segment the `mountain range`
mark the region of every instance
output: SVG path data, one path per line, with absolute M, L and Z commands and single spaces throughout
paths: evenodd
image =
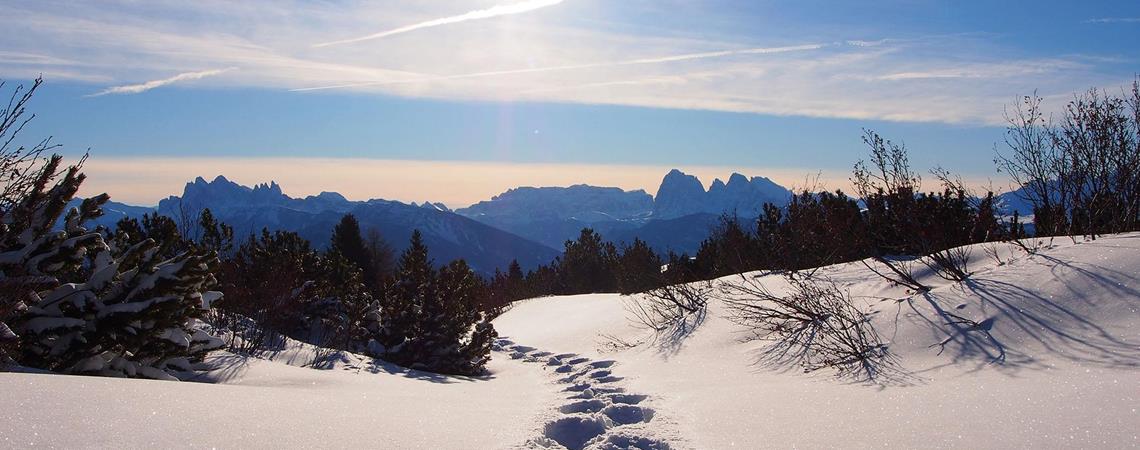
M 665 175 L 654 197 L 642 190 L 626 191 L 618 188 L 577 185 L 566 187 L 524 187 L 509 190 L 491 199 L 455 211 L 460 214 L 555 248 L 562 248 L 565 241 L 576 238 L 583 227 L 591 227 L 605 238 L 620 243 L 640 238 L 660 252 L 693 253 L 724 212 L 750 218 L 758 216 L 765 202 L 784 206 L 790 197 L 790 191 L 766 178 L 758 177 L 749 178 L 737 173 L 732 174 L 727 183 L 716 178 L 707 191 L 699 178 L 675 169 Z
M 525 269 L 547 263 L 560 254 L 565 242 L 576 238 L 582 228 L 591 227 L 606 239 L 621 244 L 639 237 L 659 252 L 694 253 L 724 213 L 748 219 L 758 216 L 764 203 L 786 206 L 792 192 L 767 178 L 732 174 L 726 183 L 716 178 L 707 190 L 698 178 L 675 169 L 664 176 L 655 196 L 641 190 L 626 191 L 620 188 L 577 185 L 566 187 L 517 187 L 465 208 L 453 210 L 438 202 L 408 203 L 377 199 L 353 202 L 332 191 L 302 198 L 289 197 L 275 181 L 246 187 L 219 176 L 210 182 L 200 177 L 186 184 L 181 195 L 162 199 L 156 207 L 140 207 L 110 201 L 104 208 L 105 215 L 94 222 L 111 228 L 121 219 L 156 213 L 178 218 L 195 216 L 207 207 L 241 237 L 266 229 L 295 231 L 321 248 L 329 241 L 332 229 L 344 214 L 355 214 L 365 232 L 376 229 L 396 250 L 404 249 L 413 230 L 420 229 L 435 261 L 440 264 L 462 257 L 478 271 L 489 274 L 517 259 Z M 998 196 L 998 204 L 1006 209 L 1027 209 L 1013 192 Z M 1033 211 L 1020 211 L 1025 217 Z
M 327 192 L 302 198 L 293 198 L 283 193 L 281 187 L 273 182 L 246 187 L 219 176 L 210 182 L 200 177 L 186 185 L 181 196 L 171 196 L 160 201 L 156 208 L 135 207 L 114 203 L 105 208 L 106 215 L 95 223 L 110 226 L 122 218 L 139 217 L 146 213 L 156 213 L 176 218 L 195 217 L 207 207 L 220 220 L 232 226 L 237 236 L 247 236 L 262 229 L 295 231 L 319 248 L 328 244 L 333 228 L 345 214 L 351 213 L 357 217 L 363 231 L 376 230 L 399 252 L 406 247 L 413 230 L 420 230 L 435 262 L 441 264 L 463 257 L 476 271 L 484 273 L 507 267 L 512 260 L 518 260 L 524 268 L 532 268 L 550 261 L 559 254 L 557 250 L 474 220 L 450 212 L 440 205 L 418 205 L 384 200 L 350 201 L 337 193 Z

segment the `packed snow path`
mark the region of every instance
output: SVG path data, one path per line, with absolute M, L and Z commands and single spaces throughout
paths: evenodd
M 653 419 L 655 411 L 643 404 L 650 396 L 628 392 L 620 385 L 623 378 L 614 374 L 614 360 L 594 360 L 571 353 L 555 354 L 524 345 L 519 345 L 506 338 L 499 338 L 492 349 L 507 354 L 512 359 L 542 366 L 558 384 L 567 385 L 563 390 L 566 401 L 557 407 L 557 416 L 545 424 L 540 437 L 528 441 L 527 448 L 553 448 L 564 447 L 571 450 L 590 449 L 627 449 L 662 450 L 672 448 L 667 442 L 642 435 L 643 426 Z

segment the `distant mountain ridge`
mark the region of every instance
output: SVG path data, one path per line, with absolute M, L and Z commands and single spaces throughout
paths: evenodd
M 273 182 L 247 187 L 219 176 L 210 182 L 200 177 L 186 184 L 181 196 L 171 196 L 160 201 L 157 208 L 130 207 L 125 212 L 110 215 L 99 222 L 112 224 L 123 217 L 136 217 L 152 212 L 176 218 L 195 217 L 204 209 L 209 209 L 217 218 L 233 227 L 237 236 L 243 238 L 262 229 L 295 231 L 319 248 L 328 244 L 332 229 L 344 214 L 351 213 L 357 217 L 363 230 L 375 229 L 398 251 L 406 247 L 412 230 L 420 230 L 436 264 L 443 264 L 462 257 L 477 271 L 490 274 L 497 268 L 506 269 L 512 260 L 518 260 L 523 267 L 529 268 L 549 262 L 560 253 L 551 248 L 499 229 L 453 213 L 440 204 L 417 205 L 385 200 L 351 201 L 336 192 L 326 192 L 302 198 L 293 198 L 285 195 L 277 183 Z M 125 209 L 117 206 L 106 210 L 115 211 Z
M 583 227 L 591 227 L 607 238 L 619 242 L 629 242 L 639 237 L 660 251 L 694 252 L 721 214 L 735 214 L 741 217 L 758 217 L 765 202 L 783 206 L 789 201 L 792 192 L 767 178 L 757 177 L 749 178 L 734 172 L 726 183 L 716 178 L 707 191 L 699 178 L 674 169 L 665 175 L 655 197 L 642 190 L 626 191 L 619 188 L 578 185 L 567 187 L 526 187 L 511 189 L 486 201 L 455 211 L 460 214 L 556 248 L 561 248 L 565 241 L 576 237 Z
M 739 173 L 732 173 L 727 183 L 715 178 L 707 192 L 696 176 L 686 174 L 678 169 L 673 169 L 663 179 L 654 202 L 653 219 L 664 220 L 702 213 L 719 215 L 725 213 L 733 213 L 742 217 L 758 217 L 765 203 L 770 203 L 780 206 L 787 204 L 792 193 L 786 188 L 765 177 L 754 177 L 750 179 Z

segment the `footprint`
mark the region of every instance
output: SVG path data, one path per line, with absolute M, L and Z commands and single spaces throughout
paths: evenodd
M 636 423 L 649 422 L 655 413 L 653 409 L 632 405 L 616 404 L 606 407 L 601 412 L 616 424 L 625 425 Z
M 589 372 L 588 376 L 591 378 L 597 379 L 606 377 L 610 376 L 612 372 L 609 370 L 595 370 L 597 371 Z
M 584 413 L 594 413 L 600 411 L 608 405 L 602 400 L 593 399 L 591 400 L 587 400 L 571 403 L 563 406 L 559 408 L 559 411 L 565 414 Z
M 645 400 L 648 396 L 639 394 L 631 394 L 613 393 L 611 394 L 606 394 L 604 397 L 616 404 L 624 404 L 633 405 L 638 404 Z
M 592 386 L 586 383 L 579 383 L 581 384 L 576 384 L 566 388 L 564 391 L 569 392 L 581 392 L 591 388 Z
M 544 435 L 570 450 L 580 450 L 589 442 L 606 431 L 605 421 L 598 417 L 588 416 L 567 416 L 548 423 L 544 427 Z
M 555 369 L 556 374 L 557 373 L 568 373 L 574 370 L 574 367 L 569 365 L 561 365 Z
M 633 435 L 629 435 L 622 433 L 608 435 L 605 440 L 591 448 L 602 450 L 627 450 L 631 449 L 642 450 L 668 450 L 672 448 L 668 443 L 653 439 Z
M 615 376 L 612 367 L 619 365 L 613 360 L 594 361 L 574 353 L 553 354 L 533 347 L 515 344 L 508 340 L 502 339 L 494 343 L 495 349 L 508 353 L 512 359 L 522 359 L 526 362 L 545 363 L 544 372 L 549 367 L 552 373 L 560 374 L 556 381 L 567 385 L 563 390 L 566 394 L 567 403 L 557 407 L 561 416 L 546 423 L 540 436 L 528 440 L 527 448 L 565 448 L 570 450 L 597 449 L 613 450 L 624 449 L 649 450 L 667 450 L 671 448 L 668 442 L 638 435 L 640 427 L 630 425 L 649 422 L 655 417 L 655 410 L 641 405 L 650 396 L 626 393 L 620 382 L 624 377 Z
M 595 392 L 591 389 L 586 389 L 581 391 L 574 395 L 567 398 L 569 399 L 591 399 L 595 398 Z

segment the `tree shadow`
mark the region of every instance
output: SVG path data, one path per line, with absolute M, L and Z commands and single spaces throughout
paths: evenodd
M 376 358 L 372 358 L 362 369 L 370 373 L 377 374 L 382 373 L 401 376 L 406 378 L 440 384 L 451 384 L 463 382 L 472 382 L 489 381 L 496 378 L 493 374 L 488 372 L 485 375 L 475 376 L 448 375 L 408 368 Z
M 1011 326 L 1023 336 L 1043 347 L 1052 355 L 1071 362 L 1109 368 L 1140 368 L 1140 343 L 1125 341 L 1072 308 L 1065 305 L 1065 301 L 1083 301 L 1083 293 L 1072 290 L 1073 297 L 1066 299 L 1048 298 L 1021 286 L 998 280 L 979 278 L 965 281 L 963 287 L 983 300 L 983 307 L 992 307 L 996 309 L 995 317 L 1003 317 L 1006 328 Z M 1085 271 L 1089 278 L 1099 280 L 1097 286 L 1125 298 L 1140 299 L 1140 292 L 1114 282 L 1099 274 Z M 1029 300 L 1016 302 L 1010 300 L 1019 298 Z
M 954 286 L 977 300 L 977 304 L 961 304 L 951 309 L 945 307 L 948 299 L 936 291 L 900 300 L 900 308 L 907 307 L 929 328 L 939 354 L 950 354 L 949 363 L 917 371 L 915 375 L 952 365 L 974 362 L 970 372 L 992 367 L 1011 375 L 1023 369 L 1043 370 L 1047 365 L 1030 355 L 1029 344 L 1039 345 L 1050 356 L 1078 364 L 1109 368 L 1140 368 L 1140 343 L 1127 341 L 1099 325 L 1075 308 L 1073 302 L 1084 301 L 1088 294 L 1066 283 L 1071 296 L 1051 298 L 1033 290 L 1005 281 L 976 275 Z M 1045 256 L 1055 277 L 1059 270 L 1070 269 L 1092 283 L 1079 285 L 1105 290 L 1114 297 L 1140 299 L 1140 292 L 1116 280 L 1112 276 L 1131 277 L 1127 274 L 1093 265 L 1091 270 L 1056 258 Z M 969 318 L 958 310 L 977 305 L 981 317 Z
M 241 379 L 248 369 L 249 356 L 226 352 L 214 352 L 209 355 L 201 362 L 193 366 L 194 371 L 181 373 L 177 377 L 182 381 L 195 382 L 213 384 L 221 384 Z

